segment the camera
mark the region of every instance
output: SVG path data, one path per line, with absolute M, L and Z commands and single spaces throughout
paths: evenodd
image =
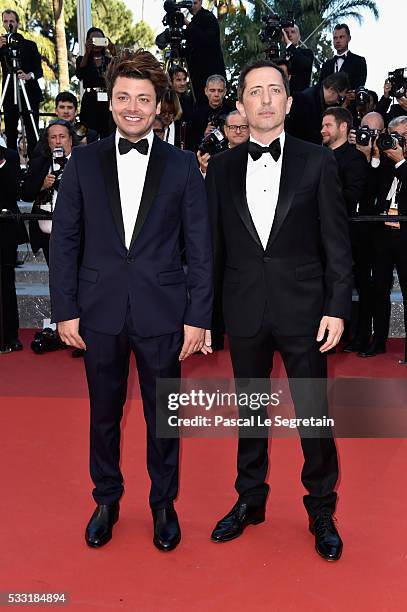
M 278 56 L 278 44 L 281 40 L 282 30 L 286 28 L 295 26 L 294 14 L 291 10 L 286 16 L 282 18 L 278 14 L 271 12 L 270 14 L 262 16 L 262 21 L 264 25 L 259 35 L 259 38 L 262 43 L 269 45 L 268 52 L 271 58 Z
M 159 49 L 163 50 L 170 45 L 170 50 L 169 57 L 174 58 L 180 58 L 185 56 L 185 50 L 181 42 L 185 39 L 184 32 L 184 17 L 180 9 L 191 9 L 193 5 L 193 0 L 185 0 L 177 3 L 175 0 L 166 0 L 164 3 L 164 10 L 166 13 L 162 21 L 163 25 L 168 26 L 166 30 L 158 35 L 155 42 Z
M 99 47 L 108 47 L 109 42 L 107 38 L 105 37 L 93 37 L 92 40 L 93 45 Z
M 52 173 L 55 177 L 57 182 L 61 178 L 63 171 L 67 161 L 63 147 L 55 147 L 52 152 Z
M 65 344 L 61 340 L 57 332 L 49 328 L 44 328 L 42 331 L 36 332 L 34 339 L 31 343 L 31 348 L 35 354 L 43 354 L 48 352 L 52 352 L 58 350 L 62 348 L 67 348 Z
M 209 153 L 211 156 L 222 151 L 226 150 L 228 147 L 228 142 L 223 133 L 220 129 L 216 128 L 208 134 L 202 141 L 198 148 L 199 152 L 203 154 Z
M 370 94 L 369 90 L 362 86 L 359 86 L 355 91 L 355 99 L 356 105 L 361 106 L 363 106 L 369 104 L 370 100 Z
M 398 68 L 393 71 L 388 73 L 388 80 L 392 86 L 390 93 L 391 96 L 397 99 L 407 96 L 407 68 Z
M 406 143 L 405 138 L 396 132 L 389 133 L 383 133 L 378 136 L 376 143 L 380 151 L 384 151 L 392 149 L 396 149 L 398 144 L 403 149 Z
M 379 130 L 375 129 L 371 129 L 367 126 L 363 126 L 355 130 L 356 143 L 362 146 L 367 146 L 373 143 L 379 134 Z
M 208 117 L 208 125 L 209 123 L 213 125 L 215 129 L 223 130 L 225 123 L 226 119 L 226 115 L 218 112 L 219 113 L 214 113 Z
M 11 60 L 18 60 L 20 53 L 23 40 L 24 42 L 24 37 L 20 34 L 13 31 L 13 26 L 11 23 L 9 26 L 9 31 L 5 34 L 6 44 L 6 52 L 8 56 Z

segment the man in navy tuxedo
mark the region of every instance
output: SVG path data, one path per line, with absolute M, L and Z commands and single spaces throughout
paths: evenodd
M 120 469 L 120 426 L 126 395 L 130 350 L 135 353 L 147 428 L 147 466 L 151 481 L 150 502 L 154 525 L 154 544 L 161 550 L 172 550 L 180 542 L 181 534 L 173 502 L 178 490 L 179 439 L 157 439 L 156 434 L 156 378 L 179 378 L 181 361 L 196 351 L 211 352 L 205 341 L 205 330 L 210 328 L 212 301 L 212 268 L 210 232 L 204 184 L 192 153 L 181 151 L 155 137 L 152 129 L 168 81 L 158 62 L 150 53 L 141 50 L 112 60 L 108 75 L 108 94 L 117 131 L 109 137 L 74 152 L 64 172 L 55 211 L 51 241 L 50 284 L 53 316 L 63 341 L 77 348 L 86 349 L 85 360 L 91 407 L 90 440 L 90 472 L 95 486 L 93 493 L 97 506 L 86 529 L 86 543 L 97 548 L 109 541 L 119 514 L 119 500 L 123 492 L 123 479 Z M 184 274 L 179 243 L 181 227 L 185 238 L 188 271 Z

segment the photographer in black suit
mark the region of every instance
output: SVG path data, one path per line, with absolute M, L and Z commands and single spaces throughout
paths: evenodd
M 196 103 L 198 105 L 206 103 L 205 91 L 204 91 L 207 79 L 210 75 L 217 74 L 226 77 L 225 65 L 220 40 L 220 31 L 218 22 L 215 16 L 209 11 L 202 7 L 202 0 L 194 0 L 192 8 L 190 10 L 193 16 L 190 22 L 185 16 L 186 57 Z
M 298 26 L 294 25 L 293 27 L 289 27 L 282 30 L 282 37 L 286 47 L 286 59 L 289 60 L 290 66 L 289 70 L 291 75 L 290 82 L 290 92 L 292 93 L 306 89 L 310 86 L 312 68 L 314 56 L 312 50 L 305 47 L 300 46 L 301 35 Z
M 4 343 L 10 351 L 18 351 L 23 348 L 18 336 L 19 320 L 15 284 L 15 268 L 18 244 L 26 242 L 28 238 L 23 222 L 10 219 L 6 221 L 0 221 L 0 246 L 1 274 L 2 282 L 0 290 L 0 298 L 2 302 L 3 317 Z M 5 209 L 15 214 L 20 212 L 17 205 L 17 194 L 20 171 L 19 159 L 17 153 L 10 149 L 0 146 L 0 209 Z
M 350 83 L 350 89 L 355 90 L 360 86 L 365 85 L 367 74 L 367 70 L 366 61 L 364 57 L 355 54 L 349 51 L 348 47 L 351 37 L 349 27 L 345 24 L 337 24 L 333 31 L 333 45 L 337 53 L 333 58 L 326 60 L 322 66 L 319 81 L 321 84 L 326 77 L 336 72 L 343 71 L 347 73 Z
M 24 82 L 28 99 L 33 113 L 34 122 L 38 131 L 39 107 L 40 103 L 43 99 L 42 93 L 37 80 L 43 76 L 41 58 L 36 44 L 32 41 L 22 38 L 18 46 L 19 69 L 17 73 L 17 78 Z M 7 47 L 5 34 L 0 39 L 0 58 L 2 70 L 3 88 L 8 74 L 11 74 L 4 102 L 5 130 L 8 148 L 17 149 L 17 127 L 19 119 L 19 108 L 14 102 L 14 89 L 12 75 L 12 66 Z M 36 144 L 37 139 L 23 93 L 21 91 L 22 117 L 25 128 L 27 140 L 27 152 L 29 157 Z M 2 15 L 3 25 L 7 33 L 16 33 L 19 26 L 19 16 L 14 10 L 5 10 Z

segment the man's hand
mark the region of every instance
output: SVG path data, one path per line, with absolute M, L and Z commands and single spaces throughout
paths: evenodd
M 348 139 L 349 144 L 356 145 L 356 129 L 352 128 L 349 132 Z
M 0 37 L 0 48 L 1 48 L 6 45 L 6 38 L 4 35 Z
M 208 165 L 210 157 L 211 157 L 209 153 L 201 154 L 201 152 L 197 150 L 197 158 L 199 163 L 200 169 L 203 174 L 207 174 Z
M 389 98 L 392 87 L 392 85 L 391 83 L 387 78 L 384 84 L 383 94 L 385 98 Z
M 28 74 L 21 70 L 18 70 L 17 73 L 17 77 L 21 80 L 28 81 L 26 80 L 31 80 L 31 78 L 32 78 L 30 74 Z
M 285 29 L 282 29 L 282 41 L 286 46 L 290 44 L 291 44 L 291 42 L 289 38 Z
M 342 102 L 342 107 L 347 108 L 352 105 L 352 103 L 355 99 L 355 91 L 353 90 L 348 90 L 346 93 L 345 99 L 343 103 Z
M 324 353 L 335 347 L 339 342 L 344 329 L 344 324 L 343 319 L 327 316 L 323 316 L 321 320 L 317 336 L 317 342 L 321 342 L 325 335 L 326 331 L 328 331 L 328 334 L 326 342 L 319 349 L 321 353 Z
M 203 348 L 205 340 L 205 330 L 201 328 L 191 326 L 184 324 L 184 342 L 179 357 L 179 361 L 183 361 L 195 352 L 199 352 Z
M 389 149 L 384 151 L 385 155 L 396 164 L 401 161 L 405 159 L 404 156 L 403 150 L 399 143 L 397 143 L 397 145 L 396 149 Z
M 55 181 L 55 176 L 51 174 L 47 174 L 45 178 L 42 185 L 41 190 L 43 190 L 48 189 L 52 187 Z
M 201 348 L 201 352 L 206 355 L 212 353 L 213 353 L 213 351 L 211 347 L 212 342 L 211 337 L 211 330 L 205 330 L 205 341 L 203 347 Z
M 57 325 L 57 330 L 62 341 L 67 345 L 72 346 L 76 348 L 86 350 L 86 346 L 83 340 L 79 334 L 79 318 L 60 322 Z
M 214 124 L 208 123 L 204 133 L 204 137 L 205 137 L 212 132 L 212 131 L 217 128 L 213 125 Z

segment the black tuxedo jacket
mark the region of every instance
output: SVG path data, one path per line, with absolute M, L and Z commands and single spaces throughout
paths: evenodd
M 266 302 L 272 314 L 276 335 L 289 336 L 315 336 L 322 315 L 350 318 L 352 284 L 351 253 L 346 210 L 341 191 L 335 159 L 331 151 L 301 141 L 286 135 L 278 200 L 273 224 L 266 249 L 262 246 L 250 214 L 246 198 L 246 179 L 248 147 L 245 143 L 211 158 L 206 178 L 213 228 L 214 241 L 216 290 L 223 286 L 223 307 L 226 331 L 232 336 L 253 337 L 261 328 Z
M 355 90 L 357 87 L 365 85 L 367 76 L 367 70 L 366 61 L 364 57 L 357 55 L 348 50 L 347 56 L 342 64 L 341 71 L 347 72 L 350 81 L 351 89 Z M 334 73 L 336 61 L 334 57 L 330 59 L 326 60 L 322 66 L 319 81 L 321 83 L 328 76 Z
M 286 56 L 290 63 L 290 70 L 291 74 L 290 83 L 290 92 L 292 93 L 306 89 L 310 86 L 311 75 L 314 56 L 312 50 L 306 48 L 296 47 L 292 44 L 286 49 Z
M 20 61 L 21 69 L 26 73 L 32 72 L 35 78 L 24 82 L 28 98 L 32 104 L 37 105 L 43 100 L 43 96 L 37 80 L 43 76 L 41 58 L 36 43 L 25 38 L 21 46 Z M 0 58 L 2 70 L 3 88 L 8 72 L 9 61 L 7 57 L 6 47 L 0 48 Z M 13 82 L 11 77 L 5 100 L 5 106 L 13 104 Z
M 186 45 L 186 55 L 188 62 L 188 70 L 192 79 L 205 80 L 209 76 L 215 74 L 219 74 L 226 77 L 225 66 L 220 39 L 220 31 L 218 21 L 214 15 L 208 10 L 201 8 L 192 18 L 185 31 Z
M 403 215 L 407 215 L 407 160 L 396 169 L 394 162 L 383 156 L 380 166 L 376 169 L 374 169 L 376 192 L 377 197 L 376 201 L 375 214 L 379 214 L 388 210 L 389 204 L 387 197 L 395 176 L 399 181 L 398 195 L 397 199 L 399 214 Z M 403 222 L 401 225 L 407 229 L 407 225 Z
M 356 147 L 347 142 L 342 145 L 333 151 L 338 165 L 339 175 L 348 215 L 352 216 L 356 215 L 357 206 L 363 197 L 366 191 L 368 177 L 369 165 L 364 154 L 356 149 Z
M 116 335 L 123 329 L 129 304 L 135 331 L 140 337 L 150 337 L 179 332 L 185 324 L 205 328 L 210 328 L 212 312 L 212 261 L 209 217 L 204 184 L 193 153 L 180 150 L 154 137 L 138 214 L 129 250 L 126 246 L 116 160 L 115 133 L 108 137 L 85 147 L 75 147 L 64 171 L 55 208 L 50 244 L 50 287 L 53 321 L 64 321 L 79 317 L 86 328 L 102 333 Z M 181 259 L 180 238 L 181 226 L 185 239 L 188 272 L 184 273 Z M 134 181 L 141 180 L 136 174 Z

